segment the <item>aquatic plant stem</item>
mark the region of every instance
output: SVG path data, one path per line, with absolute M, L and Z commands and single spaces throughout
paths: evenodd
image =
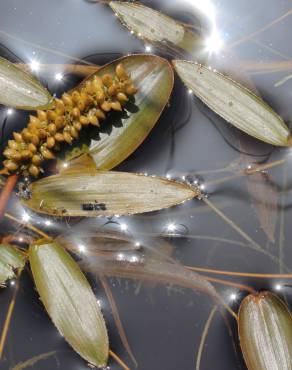
M 279 248 L 279 272 L 282 273 L 283 267 L 284 252 L 285 232 L 285 217 L 284 206 L 287 194 L 286 195 L 288 178 L 288 173 L 287 164 L 283 169 L 283 183 L 282 192 L 280 196 L 280 199 L 282 203 L 282 206 L 280 210 L 279 233 L 279 238 L 278 242 Z
M 51 239 L 51 237 L 47 234 L 35 227 L 36 226 L 31 225 L 28 223 L 17 218 L 6 212 L 5 214 L 4 212 L 4 217 L 5 217 L 33 231 L 37 234 L 38 234 L 42 237 L 46 239 Z
M 255 294 L 256 292 L 252 287 L 245 285 L 232 282 L 227 281 L 225 280 L 214 278 L 207 276 L 203 276 L 207 281 L 224 285 L 229 286 L 242 290 L 246 291 L 251 294 Z
M 256 242 L 238 226 L 230 219 L 219 209 L 208 199 L 205 197 L 203 197 L 202 200 L 218 215 L 228 224 L 240 235 L 251 244 L 255 247 L 256 250 L 261 251 L 264 249 Z
M 210 313 L 206 322 L 204 328 L 201 338 L 200 342 L 197 356 L 196 361 L 196 370 L 199 370 L 204 347 L 205 342 L 213 319 L 215 315 L 218 308 L 217 304 L 216 306 L 214 306 Z
M 31 367 L 35 365 L 37 363 L 42 360 L 45 360 L 50 357 L 56 355 L 56 351 L 50 351 L 52 352 L 48 352 L 38 355 L 34 356 L 31 358 L 23 362 L 20 362 L 11 369 L 12 370 L 22 370 L 28 368 L 26 367 Z
M 205 268 L 190 266 L 184 266 L 187 268 L 194 271 L 199 272 L 215 274 L 228 276 L 237 277 L 235 276 L 242 277 L 247 277 L 258 278 L 263 279 L 261 278 L 268 279 L 282 279 L 280 278 L 292 279 L 292 274 L 264 274 L 256 273 L 238 272 L 234 272 L 230 271 L 220 270 Z
M 124 329 L 121 321 L 116 303 L 110 288 L 104 276 L 100 275 L 99 274 L 99 279 L 104 290 L 111 307 L 111 308 L 115 323 L 117 327 L 119 335 L 124 346 L 131 359 L 136 367 L 138 366 L 137 362 L 134 356 L 130 346 Z
M 112 358 L 125 370 L 131 370 L 122 360 L 118 355 L 111 350 L 109 350 L 109 353 Z
M 23 44 L 29 45 L 44 51 L 47 52 L 49 52 L 53 54 L 68 58 L 75 61 L 88 65 L 94 65 L 94 63 L 88 62 L 88 61 L 77 58 L 71 55 L 66 54 L 55 49 L 49 48 L 39 45 L 39 44 L 28 41 L 9 33 L 2 30 L 0 30 L 0 35 L 2 35 L 10 39 L 15 40 Z
M 245 169 L 236 174 L 224 177 L 214 180 L 208 181 L 203 184 L 206 186 L 213 185 L 217 185 L 223 183 L 245 176 L 250 175 L 261 172 L 274 167 L 281 165 L 285 163 L 287 159 L 287 156 L 286 158 L 279 160 L 274 161 L 263 165 L 259 165 L 254 167 Z
M 1 192 L 0 197 L 0 222 L 3 218 L 3 216 L 7 206 L 7 204 L 10 198 L 10 196 L 19 178 L 19 175 L 15 174 L 13 174 L 8 177 L 6 182 Z
M 270 61 L 264 62 L 262 63 L 255 60 L 246 60 L 241 62 L 240 65 L 245 71 L 249 72 L 249 74 L 257 74 L 274 73 L 280 71 L 288 71 L 292 70 L 292 60 L 290 59 L 291 60 L 279 61 Z
M 13 294 L 7 312 L 5 320 L 1 334 L 0 343 L 0 361 L 2 359 L 5 344 L 10 324 L 15 305 L 16 301 L 17 294 L 19 289 L 19 284 L 20 276 L 22 272 L 22 268 L 18 273 L 17 275 L 17 279 Z
M 283 20 L 292 14 L 292 9 L 286 12 L 286 13 L 267 24 L 263 27 L 253 32 L 246 36 L 245 36 L 238 40 L 231 43 L 232 44 L 226 47 L 230 49 L 233 48 L 253 38 L 263 32 L 267 30 Z

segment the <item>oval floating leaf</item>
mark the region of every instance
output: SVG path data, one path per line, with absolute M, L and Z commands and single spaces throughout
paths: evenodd
M 55 242 L 50 242 L 46 240 L 42 240 L 29 248 L 29 259 L 35 283 L 41 299 L 46 309 L 52 320 L 60 332 L 77 353 L 92 365 L 99 366 L 105 366 L 107 362 L 109 348 L 107 332 L 104 320 L 96 299 L 89 284 L 78 265 L 68 253 L 60 246 Z
M 203 38 L 210 26 L 207 22 L 207 17 L 197 9 L 197 17 L 192 26 L 185 25 L 153 9 L 138 3 L 111 1 L 109 4 L 124 26 L 125 26 L 132 32 L 136 34 L 139 38 L 160 48 L 165 49 L 176 55 L 181 55 L 185 52 L 194 55 L 203 56 L 202 52 L 206 47 L 205 42 Z
M 14 270 L 17 269 L 23 268 L 25 264 L 25 258 L 23 254 L 15 247 L 11 245 L 1 244 L 0 247 L 0 286 L 3 286 L 6 281 L 6 280 L 11 279 L 15 277 Z
M 244 299 L 240 307 L 239 314 L 239 329 L 240 343 L 247 366 L 249 370 L 292 370 L 292 317 L 286 305 L 276 296 L 269 292 L 263 292 L 256 295 L 250 295 Z
M 51 176 L 37 181 L 31 184 L 30 188 L 32 195 L 31 199 L 23 201 L 26 206 L 38 212 L 58 216 L 81 216 L 85 217 L 123 215 L 148 212 L 165 208 L 181 203 L 186 200 L 191 199 L 197 196 L 198 192 L 185 184 L 161 178 L 129 173 L 111 171 L 107 172 L 89 170 L 77 171 L 73 170 L 67 170 L 59 175 Z
M 108 170 L 113 168 L 122 162 L 133 152 L 137 149 L 147 136 L 158 120 L 164 108 L 168 102 L 173 88 L 174 78 L 173 71 L 168 61 L 159 57 L 151 55 L 132 55 L 117 60 L 101 68 L 96 74 L 98 77 L 108 73 L 113 74 L 117 65 L 122 62 L 128 74 L 130 74 L 134 84 L 138 90 L 134 97 L 134 100 L 129 102 L 125 107 L 126 114 L 119 114 L 113 115 L 107 119 L 108 124 L 102 124 L 98 132 L 99 136 L 97 139 L 91 141 L 89 148 L 83 145 L 81 152 L 89 152 L 94 159 L 99 170 Z M 80 151 L 74 149 L 68 156 L 68 158 L 80 155 Z
M 38 109 L 45 109 L 50 107 L 53 103 L 53 99 L 49 92 L 34 77 L 18 68 L 12 63 L 0 56 L 0 104 L 15 108 L 31 110 Z
M 287 146 L 291 145 L 291 140 L 290 133 L 282 118 L 278 115 L 263 101 L 257 96 L 247 89 L 231 79 L 198 63 L 180 60 L 176 60 L 172 62 L 178 74 L 188 88 L 192 90 L 206 105 L 230 123 L 246 133 L 258 139 L 276 146 Z

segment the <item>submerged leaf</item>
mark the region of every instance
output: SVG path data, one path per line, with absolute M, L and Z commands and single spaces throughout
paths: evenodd
M 23 255 L 16 247 L 9 245 L 1 244 L 0 247 L 0 286 L 3 286 L 6 281 L 7 280 L 15 277 L 14 270 L 16 269 L 23 268 L 25 264 L 25 259 Z
M 203 38 L 206 32 L 205 28 L 209 28 L 209 25 L 205 27 L 202 27 L 203 19 L 207 20 L 203 13 L 197 9 L 197 18 L 194 25 L 191 27 L 173 19 L 153 9 L 138 3 L 111 1 L 109 4 L 120 20 L 129 30 L 137 35 L 141 39 L 156 46 L 167 50 L 177 55 L 186 52 L 190 54 L 197 54 L 197 55 L 205 49 L 205 42 Z
M 0 104 L 15 108 L 31 110 L 36 109 L 44 109 L 48 108 L 52 105 L 53 99 L 49 92 L 34 77 L 18 68 L 12 63 L 0 56 Z
M 248 176 L 247 188 L 251 196 L 252 203 L 255 209 L 255 211 L 259 219 L 261 227 L 267 236 L 270 242 L 275 243 L 275 234 L 278 217 L 278 191 L 276 187 L 272 182 L 267 174 L 268 173 L 260 172 L 259 173 L 255 173 L 251 176 Z
M 101 126 L 98 132 L 98 138 L 91 140 L 89 147 L 84 144 L 79 151 L 77 147 L 67 154 L 67 159 L 73 158 L 85 152 L 89 152 L 94 159 L 99 170 L 108 170 L 113 168 L 122 162 L 132 153 L 137 149 L 147 136 L 158 120 L 168 101 L 173 88 L 174 76 L 171 66 L 168 61 L 157 56 L 149 55 L 131 55 L 117 60 L 99 69 L 95 75 L 100 76 L 107 74 L 113 74 L 117 65 L 121 62 L 128 74 L 130 74 L 134 85 L 138 90 L 131 102 L 131 100 L 124 106 L 125 112 L 112 114 Z M 76 88 L 77 90 L 87 81 L 85 80 L 80 86 Z
M 172 259 L 170 263 L 160 258 L 147 257 L 141 253 L 131 252 L 124 252 L 122 253 L 100 255 L 96 257 L 90 255 L 87 259 L 85 253 L 83 257 L 84 259 L 82 266 L 89 271 L 98 275 L 102 274 L 109 277 L 131 278 L 149 282 L 156 282 L 168 284 L 173 284 L 204 293 L 208 295 L 233 315 L 235 314 L 232 311 L 217 292 L 213 285 L 206 280 L 205 277 L 187 269 Z
M 240 307 L 239 314 L 239 329 L 240 343 L 247 366 L 249 370 L 292 370 L 292 317 L 286 305 L 276 296 L 269 292 L 263 292 L 256 295 L 250 295 L 244 299 Z
M 172 62 L 178 74 L 188 88 L 192 90 L 206 105 L 230 123 L 246 133 L 258 139 L 276 146 L 291 146 L 291 141 L 290 133 L 282 118 L 273 111 L 269 105 L 268 105 L 257 96 L 247 89 L 231 79 L 198 63 L 180 60 L 176 60 Z
M 61 245 L 66 249 L 78 253 L 81 251 L 80 246 L 85 246 L 87 255 L 95 255 L 98 253 L 108 252 L 125 251 L 136 250 L 140 248 L 140 242 L 138 246 L 133 242 L 132 238 L 125 234 L 121 232 L 120 233 L 116 232 L 99 231 L 93 232 L 86 231 L 82 233 L 82 229 L 78 231 L 80 232 L 74 233 L 71 232 L 60 236 L 56 239 L 60 245 Z
M 85 217 L 123 215 L 148 212 L 170 207 L 197 196 L 198 191 L 185 184 L 161 178 L 129 173 L 109 171 L 94 171 L 86 168 L 77 171 L 73 168 L 72 170 L 67 170 L 59 175 L 52 176 L 36 181 L 30 185 L 30 189 L 32 196 L 30 200 L 22 200 L 26 206 L 38 212 L 58 216 L 81 216 Z
M 31 246 L 29 252 L 29 259 L 35 283 L 41 299 L 46 309 L 52 320 L 60 332 L 77 353 L 91 364 L 97 366 L 105 366 L 107 362 L 109 347 L 107 332 L 104 320 L 96 299 L 89 284 L 78 265 L 66 251 L 55 242 L 50 242 L 45 240 Z

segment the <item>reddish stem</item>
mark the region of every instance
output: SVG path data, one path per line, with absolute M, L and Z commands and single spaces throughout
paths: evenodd
M 14 174 L 9 176 L 0 195 L 0 221 L 3 219 L 4 213 L 6 209 L 7 204 L 10 198 L 11 193 L 13 190 L 18 180 L 19 176 L 20 175 Z

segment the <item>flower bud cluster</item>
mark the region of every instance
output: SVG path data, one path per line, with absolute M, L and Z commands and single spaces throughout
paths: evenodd
M 105 119 L 107 114 L 111 111 L 122 111 L 130 96 L 135 94 L 137 90 L 122 63 L 116 65 L 115 75 L 105 74 L 100 77 L 96 75 L 84 82 L 81 88 L 63 94 L 61 99 L 55 99 L 55 105 L 53 110 L 38 110 L 36 116 L 30 115 L 28 126 L 20 132 L 13 132 L 13 140 L 9 140 L 8 144 L 3 153 L 7 159 L 4 162 L 4 166 L 8 173 L 13 173 L 18 172 L 36 177 L 43 171 L 42 166 L 45 161 L 55 158 L 55 153 L 60 150 L 63 143 L 72 144 L 74 140 L 77 140 L 82 129 L 90 125 L 100 127 L 100 123 Z

